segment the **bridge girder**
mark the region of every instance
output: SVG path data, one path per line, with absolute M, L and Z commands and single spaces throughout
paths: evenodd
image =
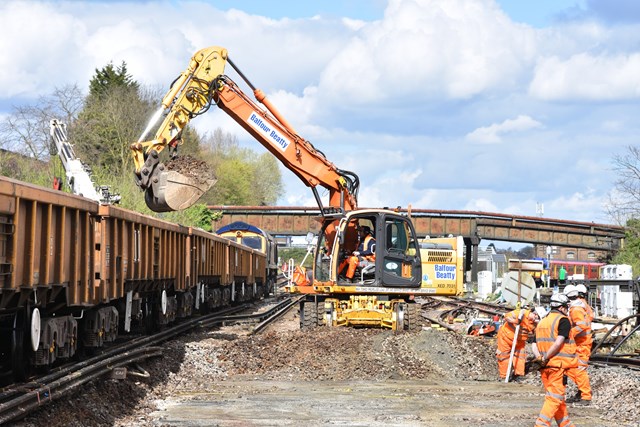
M 418 236 L 422 238 L 428 235 L 434 237 L 448 235 L 460 235 L 468 239 L 482 239 L 579 248 L 607 251 L 616 251 L 623 247 L 624 235 L 624 227 L 612 225 L 581 222 L 538 217 L 520 216 L 483 212 L 412 209 L 408 210 L 399 209 L 412 217 Z M 300 207 L 279 207 L 257 206 L 253 207 L 235 206 L 210 206 L 210 209 L 223 212 L 223 218 L 214 225 L 214 230 L 235 221 L 243 221 L 261 228 L 275 235 L 305 235 L 310 231 L 315 233 L 319 232 L 321 224 L 319 220 L 320 214 L 318 208 Z

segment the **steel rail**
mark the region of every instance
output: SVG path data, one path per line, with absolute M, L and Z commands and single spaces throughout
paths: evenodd
M 211 324 L 224 322 L 225 317 L 249 307 L 245 304 L 229 308 L 194 319 L 190 319 L 153 335 L 130 339 L 126 342 L 115 346 L 98 355 L 77 363 L 61 366 L 57 371 L 37 378 L 28 383 L 18 385 L 5 389 L 0 395 L 0 424 L 22 417 L 44 405 L 69 393 L 79 386 L 112 372 L 114 368 L 123 367 L 150 357 L 162 355 L 162 348 L 154 346 L 193 329 Z
M 49 383 L 41 383 L 38 388 L 26 391 L 21 395 L 0 404 L 0 424 L 22 417 L 42 406 L 62 397 L 76 388 L 86 383 L 109 373 L 115 368 L 120 367 L 151 357 L 162 355 L 162 347 L 142 347 L 107 358 L 97 363 L 75 370 L 71 370 L 66 374 Z
M 285 301 L 273 310 L 271 315 L 267 318 L 261 322 L 256 325 L 253 329 L 250 334 L 255 334 L 259 333 L 272 323 L 299 303 L 299 301 L 305 296 L 300 296 L 297 298 L 291 298 L 287 301 Z

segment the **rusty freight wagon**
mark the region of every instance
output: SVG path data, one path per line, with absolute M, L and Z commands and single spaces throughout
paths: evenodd
M 179 225 L 110 205 L 101 205 L 85 198 L 0 177 L 0 349 L 1 371 L 17 379 L 24 378 L 30 367 L 46 367 L 75 355 L 80 347 L 100 347 L 136 327 L 147 332 L 181 317 L 189 316 L 198 308 L 211 309 L 238 301 L 246 301 L 263 296 L 266 271 L 265 254 L 204 231 Z

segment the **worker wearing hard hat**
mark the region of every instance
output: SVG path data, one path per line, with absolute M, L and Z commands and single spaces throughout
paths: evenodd
M 504 324 L 499 328 L 497 336 L 497 348 L 496 352 L 499 374 L 501 379 L 507 379 L 510 358 L 512 369 L 509 375 L 516 379 L 525 374 L 525 370 L 526 352 L 525 347 L 529 334 L 533 332 L 540 318 L 536 311 L 522 308 L 513 310 L 504 315 Z M 512 348 L 514 348 L 513 357 L 511 357 Z M 512 345 L 516 339 L 515 348 Z
M 576 383 L 578 390 L 575 395 L 567 399 L 567 403 L 573 403 L 577 405 L 588 405 L 591 403 L 592 395 L 589 378 L 587 370 L 592 346 L 592 334 L 591 323 L 594 317 L 593 310 L 586 301 L 587 289 L 583 283 L 576 285 L 567 285 L 564 292 L 570 301 L 569 306 L 569 315 L 572 325 L 572 330 L 576 344 L 576 351 L 578 358 L 578 367 L 567 370 L 567 376 Z
M 554 419 L 559 427 L 567 427 L 575 425 L 570 421 L 565 400 L 565 390 L 564 377 L 567 370 L 577 366 L 576 348 L 571 327 L 571 323 L 567 316 L 569 301 L 566 295 L 558 293 L 551 296 L 550 304 L 551 310 L 538 324 L 536 330 L 536 345 L 533 350 L 537 357 L 535 361 L 540 370 L 541 377 L 545 390 L 545 398 L 543 406 L 536 421 L 536 426 L 550 426 Z
M 357 250 L 353 252 L 353 256 L 348 258 L 348 268 L 345 276 L 350 280 L 353 280 L 357 267 L 363 268 L 375 263 L 375 253 L 376 241 L 374 237 L 371 228 L 367 226 L 363 226 L 358 228 L 360 240 Z

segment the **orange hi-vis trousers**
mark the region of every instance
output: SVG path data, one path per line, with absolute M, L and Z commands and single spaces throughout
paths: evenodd
M 497 341 L 497 359 L 500 378 L 505 379 L 507 375 L 508 365 L 510 357 L 512 345 L 512 340 L 500 333 L 505 326 L 504 324 L 499 330 Z M 525 348 L 526 341 L 518 340 L 515 347 L 512 365 L 512 374 L 518 376 L 523 376 L 525 372 L 526 353 Z
M 587 373 L 588 363 L 591 352 L 590 348 L 591 344 L 588 346 L 577 345 L 576 352 L 578 359 L 578 366 L 575 368 L 568 369 L 566 373 L 569 378 L 575 383 L 580 393 L 581 399 L 586 400 L 592 400 L 592 394 L 588 372 Z
M 551 426 L 551 422 L 555 419 L 558 427 L 576 427 L 569 418 L 568 412 L 565 399 L 565 386 L 563 380 L 565 370 L 561 368 L 551 367 L 541 369 L 541 377 L 545 390 L 545 398 L 543 406 L 536 420 L 535 427 L 542 427 Z

